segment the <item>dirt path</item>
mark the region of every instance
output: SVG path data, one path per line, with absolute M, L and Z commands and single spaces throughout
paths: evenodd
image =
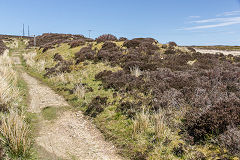
M 196 48 L 194 49 L 198 52 L 205 53 L 209 53 L 213 54 L 218 53 L 224 53 L 222 54 L 227 55 L 231 54 L 235 56 L 240 56 L 240 51 L 231 51 L 217 50 L 212 50 L 200 49 L 196 49 Z
M 121 159 L 116 153 L 114 146 L 112 144 L 105 141 L 104 138 L 98 129 L 88 120 L 84 116 L 81 112 L 76 112 L 69 110 L 64 112 L 59 116 L 55 119 L 50 121 L 42 119 L 41 113 L 42 109 L 50 106 L 59 108 L 60 109 L 65 106 L 69 106 L 67 102 L 60 96 L 48 87 L 43 85 L 39 81 L 25 73 L 21 75 L 28 85 L 29 89 L 29 95 L 30 99 L 29 112 L 36 113 L 40 117 L 40 121 L 38 125 L 39 132 L 35 140 L 37 146 L 49 154 L 46 156 L 39 159 L 47 159 L 51 160 L 56 159 L 65 159 L 88 160 L 116 160 Z M 13 59 L 17 65 L 20 61 L 17 56 L 13 58 Z
M 60 107 L 61 106 L 68 106 L 68 103 L 63 99 L 65 98 L 61 97 L 48 87 L 41 84 L 34 78 L 30 76 L 26 73 L 23 73 L 22 78 L 27 82 L 29 89 L 30 101 L 29 110 L 27 111 L 34 113 L 40 113 L 43 108 L 50 106 Z

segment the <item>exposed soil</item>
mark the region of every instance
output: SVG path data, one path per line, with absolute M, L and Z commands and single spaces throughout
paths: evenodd
M 43 108 L 50 106 L 54 106 L 58 107 L 63 106 L 68 106 L 67 102 L 65 101 L 63 97 L 61 97 L 48 87 L 43 85 L 38 81 L 34 78 L 30 76 L 26 73 L 23 73 L 23 78 L 28 84 L 29 89 L 30 101 L 29 112 L 36 113 L 40 113 Z
M 70 106 L 64 99 L 64 98 L 58 95 L 52 90 L 48 87 L 43 85 L 39 81 L 25 73 L 21 75 L 28 85 L 29 89 L 29 97 L 30 99 L 29 112 L 37 113 L 40 118 L 39 127 L 39 132 L 35 140 L 38 146 L 39 150 L 40 158 L 49 159 L 77 159 L 81 160 L 94 159 L 101 159 L 106 160 L 110 159 L 114 160 L 121 159 L 116 153 L 115 148 L 112 144 L 105 141 L 104 138 L 100 132 L 89 120 L 85 119 L 84 115 L 80 112 L 69 111 L 65 111 L 53 121 L 44 120 L 41 116 L 41 110 L 47 107 L 52 106 L 57 107 Z M 13 59 L 17 65 L 20 60 L 16 57 Z M 42 154 L 43 150 L 47 153 Z M 42 157 L 43 154 L 47 157 Z
M 213 54 L 218 53 L 224 53 L 222 54 L 227 55 L 232 54 L 234 56 L 240 56 L 240 51 L 232 51 L 218 50 L 214 50 L 200 49 L 195 48 L 196 51 L 198 52 L 205 53 L 209 53 Z

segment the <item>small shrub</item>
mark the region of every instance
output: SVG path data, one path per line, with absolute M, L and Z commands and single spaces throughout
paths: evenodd
M 104 42 L 104 44 L 102 46 L 101 50 L 111 50 L 117 47 L 117 45 L 115 43 L 107 41 L 108 42 Z
M 118 40 L 117 37 L 111 34 L 106 34 L 102 35 L 97 38 L 96 37 L 96 41 L 99 43 L 101 42 L 112 41 L 117 41 Z
M 140 42 L 136 40 L 127 40 L 129 41 L 125 41 L 123 45 L 124 47 L 131 48 L 135 48 L 139 46 L 140 44 Z
M 167 43 L 170 45 L 168 46 L 172 47 L 176 47 L 177 45 L 175 42 L 171 41 Z
M 169 55 L 170 54 L 177 54 L 175 53 L 177 52 L 172 49 L 167 49 L 165 52 L 165 54 Z
M 128 40 L 128 39 L 124 37 L 120 37 L 119 40 L 120 41 L 124 41 Z
M 68 43 L 70 46 L 70 48 L 73 48 L 84 45 L 85 43 L 85 41 L 83 40 L 74 40 Z
M 173 148 L 173 153 L 178 157 L 182 157 L 184 154 L 183 144 L 179 143 L 181 144 L 178 144 L 178 146 Z
M 62 61 L 63 59 L 63 57 L 58 53 L 56 53 L 53 58 L 55 61 Z
M 45 69 L 47 73 L 43 75 L 45 76 L 43 77 L 48 77 L 53 75 L 57 75 L 63 73 L 70 73 L 72 70 L 70 66 L 74 64 L 73 63 L 69 61 L 61 60 L 63 61 L 58 62 L 54 67 L 50 68 L 45 68 Z
M 240 116 L 239 118 L 240 112 L 240 101 L 236 99 L 228 99 L 227 101 L 223 101 L 217 104 L 204 112 L 202 112 L 198 110 L 197 109 L 188 114 L 186 114 L 186 128 L 190 136 L 194 137 L 194 141 L 197 142 L 205 139 L 207 136 L 212 134 L 217 135 L 224 133 L 229 125 L 240 125 Z
M 220 135 L 219 138 L 221 144 L 223 144 L 223 146 L 227 148 L 232 154 L 240 156 L 240 131 L 237 127 L 233 127 L 233 128 L 229 126 L 227 131 Z
M 75 53 L 75 56 L 76 64 L 80 64 L 78 63 L 83 62 L 86 60 L 94 60 L 94 57 L 95 51 L 92 50 L 91 47 L 85 47 L 83 48 L 79 51 L 80 52 Z
M 85 114 L 86 114 L 92 117 L 96 117 L 99 114 L 104 111 L 104 110 L 103 106 L 106 105 L 108 97 L 107 99 L 107 97 L 103 97 L 97 96 L 97 98 L 96 96 L 88 106 L 86 112 L 85 110 Z

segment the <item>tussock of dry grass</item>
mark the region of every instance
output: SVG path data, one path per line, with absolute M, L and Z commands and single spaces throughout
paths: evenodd
M 27 124 L 25 123 L 24 118 L 21 114 L 20 116 L 16 111 L 11 110 L 10 113 L 3 116 L 2 115 L 1 133 L 1 139 L 4 145 L 7 146 L 7 149 L 10 154 L 10 155 L 18 157 L 19 156 L 24 157 L 28 155 L 31 147 L 31 143 L 29 137 L 29 128 Z
M 35 61 L 34 58 L 36 57 L 37 53 L 35 52 L 28 52 L 30 53 L 26 53 L 22 54 L 24 59 L 26 62 L 26 64 L 32 67 L 35 65 Z
M 136 76 L 134 77 L 138 77 L 142 75 L 142 71 L 140 70 L 138 66 L 137 66 L 130 68 L 131 75 Z
M 18 100 L 16 100 L 19 94 L 19 91 L 17 87 L 16 88 L 17 82 L 17 74 L 12 68 L 12 62 L 10 58 L 7 54 L 9 53 L 7 52 L 6 52 L 1 56 L 0 57 L 0 65 L 1 63 L 0 72 L 0 104 L 3 105 L 13 105 Z
M 145 112 L 143 111 L 137 114 L 135 119 L 133 121 L 133 129 L 134 135 L 135 135 L 140 132 L 143 132 L 147 130 L 151 124 L 150 123 L 150 116 L 148 112 Z
M 5 150 L 9 158 L 21 158 L 28 157 L 31 146 L 30 143 L 29 132 L 29 128 L 27 124 L 24 120 L 24 116 L 17 111 L 22 100 L 19 89 L 18 84 L 18 76 L 17 72 L 13 68 L 13 63 L 11 59 L 8 54 L 8 51 L 5 51 L 3 55 L 0 56 L 0 101 L 1 111 L 5 111 L 5 113 L 2 113 L 1 119 L 0 132 L 0 137 L 1 143 L 5 146 Z
M 36 62 L 35 58 L 37 55 L 37 53 L 35 52 L 27 52 L 29 53 L 24 53 L 23 56 L 24 60 L 25 60 L 27 65 L 34 68 L 39 72 L 43 72 L 45 69 L 46 63 L 47 63 L 44 59 L 37 61 Z
M 79 98 L 84 98 L 86 92 L 84 86 L 82 84 L 78 84 L 76 87 L 75 92 L 74 92 L 78 97 Z

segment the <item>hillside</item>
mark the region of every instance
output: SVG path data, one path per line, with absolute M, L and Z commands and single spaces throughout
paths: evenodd
M 217 54 L 202 54 L 189 47 L 181 47 L 173 42 L 162 44 L 151 38 L 137 38 L 130 40 L 123 38 L 118 38 L 112 35 L 103 35 L 93 40 L 80 35 L 50 34 L 44 34 L 37 37 L 37 46 L 33 47 L 33 38 L 27 43 L 23 43 L 22 39 L 15 39 L 24 49 L 21 53 L 22 62 L 26 72 L 40 80 L 66 99 L 74 108 L 74 112 L 80 111 L 92 120 L 108 141 L 112 142 L 116 146 L 118 154 L 127 159 L 162 159 L 177 160 L 184 159 L 188 160 L 203 159 L 232 159 L 237 160 L 240 155 L 240 70 L 240 56 Z M 49 110 L 50 114 L 57 111 Z

